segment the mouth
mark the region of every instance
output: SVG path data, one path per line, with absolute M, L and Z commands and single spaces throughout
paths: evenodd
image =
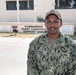
M 52 31 L 56 30 L 56 28 L 50 28 L 51 32 Z

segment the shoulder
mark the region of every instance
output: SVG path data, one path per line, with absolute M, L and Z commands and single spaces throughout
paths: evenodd
M 75 44 L 74 40 L 70 37 L 66 35 L 63 35 L 63 36 L 65 43 L 71 44 Z
M 65 45 L 68 45 L 68 49 L 72 49 L 70 51 L 71 56 L 75 56 L 76 58 L 76 43 L 71 37 L 64 35 L 63 35 L 65 43 Z

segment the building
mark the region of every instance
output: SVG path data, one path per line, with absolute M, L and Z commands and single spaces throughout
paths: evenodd
M 76 12 L 76 0 L 0 0 L 0 22 L 19 22 L 17 21 L 22 22 L 33 22 L 37 21 L 37 17 L 40 17 L 44 19 L 45 15 L 46 12 L 52 9 L 55 9 L 61 12 L 62 17 L 64 22 L 69 22 L 76 23 L 76 14 L 75 16 Z

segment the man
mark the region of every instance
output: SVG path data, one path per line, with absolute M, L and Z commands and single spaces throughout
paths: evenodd
M 70 37 L 63 35 L 60 31 L 60 27 L 61 27 L 63 23 L 62 24 L 62 19 L 61 15 L 58 11 L 52 10 L 48 12 L 47 11 L 45 18 L 45 24 L 47 31 L 47 33 L 39 36 L 39 37 L 36 38 L 30 43 L 28 55 L 27 68 L 27 75 L 76 75 L 76 72 L 75 74 L 76 70 L 76 46 L 74 42 Z

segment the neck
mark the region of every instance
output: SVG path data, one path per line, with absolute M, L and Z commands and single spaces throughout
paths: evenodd
M 60 35 L 60 33 L 56 34 L 53 34 L 49 35 L 48 33 L 48 37 L 52 39 L 58 39 Z

